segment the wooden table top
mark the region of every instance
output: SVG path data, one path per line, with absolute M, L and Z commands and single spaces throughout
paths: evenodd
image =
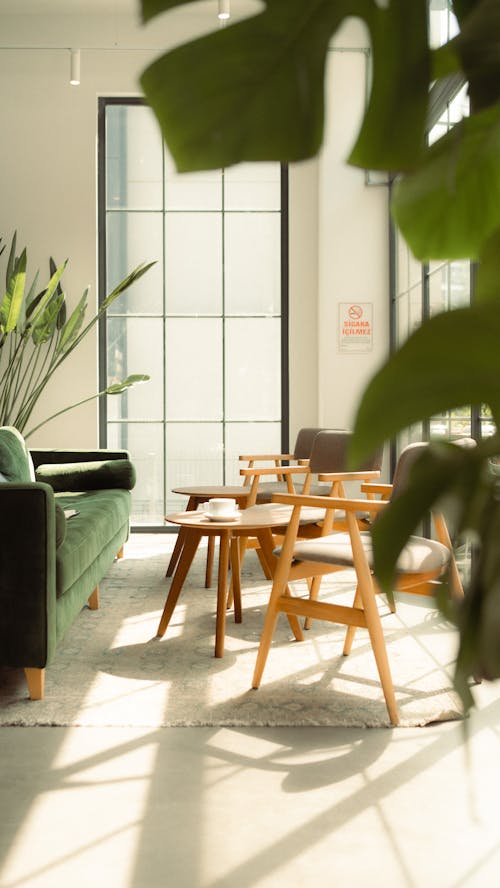
M 206 532 L 228 529 L 239 532 L 255 530 L 266 527 L 278 527 L 288 524 L 294 507 L 276 503 L 253 506 L 240 512 L 237 518 L 230 520 L 214 520 L 201 511 L 189 511 L 170 514 L 165 517 L 166 521 L 186 527 L 191 527 Z M 305 521 L 313 523 L 320 520 L 324 517 L 324 510 L 318 509 L 306 508 L 302 509 Z
M 248 498 L 250 491 L 250 486 L 246 487 L 242 485 L 235 486 L 223 485 L 191 485 L 189 486 L 172 488 L 173 493 L 189 496 L 231 498 Z

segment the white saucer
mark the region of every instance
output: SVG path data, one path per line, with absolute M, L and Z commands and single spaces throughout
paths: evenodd
M 215 516 L 207 512 L 204 513 L 205 517 L 212 521 L 217 522 L 227 522 L 234 521 L 241 517 L 241 513 L 238 509 L 237 511 L 232 513 L 219 516 Z

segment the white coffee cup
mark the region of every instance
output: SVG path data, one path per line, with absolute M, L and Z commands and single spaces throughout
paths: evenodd
M 232 498 L 212 498 L 206 502 L 205 507 L 206 512 L 212 517 L 226 517 L 234 514 L 236 510 L 236 500 Z

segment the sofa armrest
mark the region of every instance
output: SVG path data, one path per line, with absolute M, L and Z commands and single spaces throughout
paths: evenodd
M 35 469 L 42 464 L 57 464 L 81 462 L 98 461 L 121 459 L 130 459 L 130 453 L 126 450 L 115 450 L 103 448 L 99 448 L 91 450 L 87 449 L 74 449 L 30 448 L 30 452 L 34 465 Z
M 47 483 L 0 484 L 0 524 L 2 531 L 0 538 L 0 661 L 3 665 L 42 668 L 52 659 L 56 644 L 56 508 L 53 490 Z
M 53 463 L 39 465 L 35 470 L 36 480 L 50 484 L 55 492 L 79 492 L 95 490 L 115 489 L 132 490 L 136 482 L 136 474 L 135 467 L 129 459 L 112 459 L 99 461 L 80 461 L 57 464 Z

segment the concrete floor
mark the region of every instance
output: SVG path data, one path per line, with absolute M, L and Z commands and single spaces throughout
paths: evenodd
M 415 729 L 265 728 L 122 728 L 0 727 L 0 888 L 259 888 L 296 888 L 306 886 L 415 888 L 495 888 L 500 882 L 500 684 L 484 684 L 475 690 L 477 706 L 466 723 L 450 723 Z
M 2 761 L 0 867 L 1 888 L 88 888 L 93 885 L 114 888 L 288 888 L 312 884 L 320 886 L 410 886 L 414 888 L 490 888 L 500 883 L 500 687 L 483 684 L 477 696 L 479 706 L 467 723 L 468 739 L 464 737 L 464 724 L 452 723 L 417 729 L 373 730 L 317 728 L 254 729 L 220 728 L 1 728 L 0 757 Z

